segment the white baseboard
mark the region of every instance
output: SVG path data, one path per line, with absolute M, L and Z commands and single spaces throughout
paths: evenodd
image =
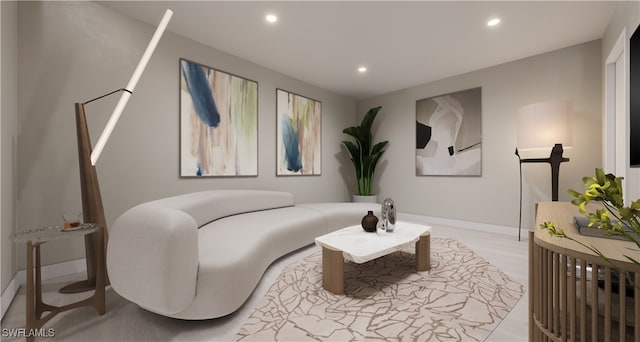
M 86 260 L 85 258 L 56 264 L 48 265 L 43 267 L 41 272 L 42 276 L 42 280 L 47 280 L 70 275 L 83 272 L 86 272 Z M 23 279 L 21 284 L 26 284 L 26 271 L 21 271 Z
M 43 266 L 41 270 L 42 281 L 84 272 L 86 272 L 86 259 L 79 259 L 71 261 L 55 264 Z M 26 270 L 22 270 L 17 272 L 15 276 L 2 294 L 0 300 L 2 309 L 0 319 L 1 320 L 15 297 L 20 287 L 26 284 Z
M 518 227 L 505 226 L 474 222 L 427 216 L 414 214 L 402 213 L 398 213 L 398 219 L 416 223 L 435 225 L 434 224 L 452 227 L 474 230 L 499 234 L 503 234 L 516 237 L 518 236 Z M 526 237 L 528 233 L 528 229 L 523 227 L 520 235 Z

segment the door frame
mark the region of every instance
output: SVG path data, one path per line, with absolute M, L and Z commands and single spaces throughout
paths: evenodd
M 611 49 L 605 61 L 604 70 L 605 75 L 604 92 L 604 108 L 602 120 L 603 124 L 602 132 L 603 136 L 602 164 L 606 173 L 615 173 L 617 177 L 625 177 L 628 169 L 629 124 L 628 93 L 628 82 L 626 76 L 622 83 L 618 83 L 616 79 L 616 63 L 622 63 L 622 74 L 628 75 L 628 42 L 626 28 L 624 28 L 620 34 L 616 42 Z M 616 113 L 616 99 L 617 95 L 621 95 L 624 104 L 622 113 Z M 628 203 L 628 197 L 629 192 L 626 185 L 628 182 L 623 181 L 623 191 L 625 203 Z M 622 170 L 616 170 L 616 164 L 620 162 L 619 158 L 623 158 Z M 617 84 L 622 85 L 622 94 L 617 94 Z M 616 127 L 621 119 L 624 125 Z

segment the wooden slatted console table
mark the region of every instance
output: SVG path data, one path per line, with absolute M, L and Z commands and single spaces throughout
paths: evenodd
M 529 235 L 529 341 L 640 341 L 640 267 L 629 262 L 624 255 L 640 260 L 640 253 L 631 242 L 611 239 L 585 236 L 579 234 L 572 221 L 574 216 L 582 216 L 577 207 L 568 202 L 543 202 L 536 205 L 536 227 Z M 588 249 L 571 240 L 550 236 L 548 232 L 540 229 L 540 224 L 550 221 L 554 222 L 558 228 L 562 228 L 568 236 L 600 250 L 622 272 L 617 272 L 611 265 Z M 587 208 L 593 211 L 599 207 L 595 205 Z M 630 279 L 638 285 L 634 288 Z M 626 282 L 629 286 L 617 286 Z

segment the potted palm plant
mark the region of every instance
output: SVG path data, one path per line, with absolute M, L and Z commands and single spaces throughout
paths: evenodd
M 355 169 L 356 185 L 356 192 L 354 196 L 354 201 L 361 201 L 376 202 L 376 196 L 373 192 L 373 182 L 375 169 L 380 158 L 385 151 L 384 148 L 388 143 L 388 141 L 383 141 L 373 145 L 371 129 L 375 118 L 382 107 L 378 106 L 370 109 L 365 115 L 360 125 L 346 128 L 342 132 L 354 138 L 355 142 L 351 141 L 344 141 L 342 142 L 348 150 Z

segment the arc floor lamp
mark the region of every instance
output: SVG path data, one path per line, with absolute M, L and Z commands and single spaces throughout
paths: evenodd
M 518 242 L 521 238 L 522 214 L 522 164 L 529 163 L 548 163 L 551 168 L 552 201 L 558 201 L 559 168 L 561 163 L 568 162 L 569 158 L 563 157 L 564 147 L 572 147 L 571 115 L 573 106 L 567 101 L 548 101 L 524 106 L 518 110 L 517 145 L 515 153 L 519 160 L 520 168 L 520 206 Z M 520 156 L 519 151 L 530 150 L 547 150 L 552 147 L 549 158 L 527 158 L 523 160 Z
M 73 283 L 62 288 L 59 292 L 68 293 L 81 292 L 94 289 L 96 285 L 97 271 L 97 250 L 102 249 L 104 255 L 108 241 L 107 227 L 100 190 L 95 167 L 105 145 L 136 86 L 138 81 L 166 28 L 173 14 L 171 10 L 167 9 L 140 60 L 126 87 L 117 90 L 86 102 L 75 104 L 77 137 L 81 187 L 83 216 L 84 222 L 96 223 L 103 228 L 98 231 L 104 234 L 97 233 L 85 235 L 85 243 L 87 274 L 87 280 Z M 92 150 L 84 107 L 89 103 L 122 91 L 120 99 L 107 123 L 94 148 Z M 106 271 L 106 264 L 99 268 Z M 101 262 L 105 262 L 105 258 L 100 258 Z

